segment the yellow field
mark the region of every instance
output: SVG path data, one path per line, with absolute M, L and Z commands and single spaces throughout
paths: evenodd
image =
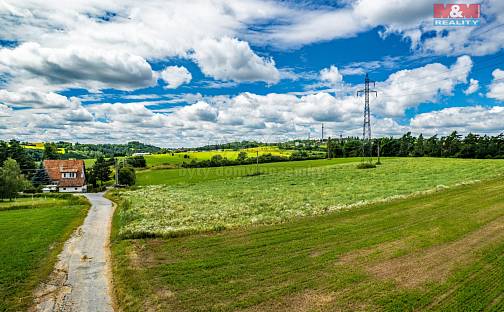
M 44 142 L 38 142 L 36 143 L 30 143 L 26 145 L 22 145 L 23 148 L 28 149 L 40 150 L 44 150 Z M 63 154 L 65 154 L 65 149 L 63 148 L 58 148 L 58 153 Z
M 215 155 L 220 155 L 225 158 L 232 160 L 236 159 L 241 151 L 246 151 L 249 157 L 255 157 L 258 150 L 260 156 L 269 153 L 276 156 L 290 157 L 291 153 L 290 151 L 281 150 L 277 147 L 259 147 L 257 148 L 250 148 L 237 151 L 228 149 L 211 151 L 194 151 L 160 154 L 144 155 L 147 162 L 147 166 L 151 167 L 163 165 L 178 165 L 184 162 L 188 163 L 193 160 L 209 160 Z M 87 159 L 85 162 L 87 167 L 92 166 L 95 160 L 93 159 Z

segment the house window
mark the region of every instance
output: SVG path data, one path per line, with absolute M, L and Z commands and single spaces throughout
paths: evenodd
M 74 190 L 77 190 L 77 188 L 74 188 Z
M 76 173 L 74 172 L 66 172 L 62 173 L 62 178 L 76 178 Z

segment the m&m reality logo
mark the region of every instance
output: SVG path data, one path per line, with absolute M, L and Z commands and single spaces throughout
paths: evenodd
M 481 21 L 480 20 L 480 8 L 481 8 L 480 4 L 434 4 L 434 26 L 479 26 Z

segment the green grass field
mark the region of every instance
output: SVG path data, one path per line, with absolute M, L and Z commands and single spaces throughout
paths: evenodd
M 67 200 L 50 196 L 44 197 L 27 197 L 19 198 L 13 201 L 6 201 L 0 202 L 0 211 L 5 210 L 27 209 L 34 208 L 38 208 L 55 206 L 59 206 L 67 202 Z
M 214 151 L 193 151 L 173 153 L 163 154 L 144 155 L 148 167 L 179 165 L 184 162 L 188 163 L 193 160 L 209 160 L 215 155 L 220 155 L 231 160 L 235 160 L 240 152 L 241 151 L 229 150 L 218 150 Z M 270 146 L 264 147 L 243 149 L 248 155 L 248 157 L 256 157 L 256 152 L 259 151 L 259 155 L 267 154 L 269 153 L 276 156 L 281 156 L 288 157 L 293 153 L 290 151 L 280 150 L 278 147 Z M 94 163 L 96 159 L 86 159 L 85 162 L 86 167 L 91 167 Z M 123 157 L 119 157 L 121 160 Z
M 452 186 L 460 182 L 484 179 L 504 172 L 504 160 L 466 160 L 458 159 L 400 158 L 385 160 L 383 165 L 371 170 L 358 170 L 355 163 L 338 164 L 327 160 L 325 166 L 307 167 L 309 163 L 301 162 L 284 163 L 284 165 L 297 165 L 295 169 L 288 170 L 284 169 L 262 175 L 203 181 L 194 184 L 156 185 L 118 192 L 117 195 L 131 203 L 120 212 L 121 222 L 120 236 L 129 237 L 176 236 L 191 233 L 225 229 L 254 224 L 277 224 L 300 217 L 323 214 L 344 209 L 350 205 L 365 203 L 432 189 Z
M 0 202 L 0 311 L 26 311 L 33 301 L 32 293 L 39 283 L 49 275 L 53 268 L 57 257 L 64 243 L 76 227 L 82 223 L 88 208 L 87 200 L 81 199 L 73 199 L 53 198 L 49 196 L 45 198 L 22 198 L 12 202 Z
M 257 165 L 240 165 L 238 166 L 215 167 L 207 168 L 190 168 L 174 169 L 158 170 L 154 169 L 150 170 L 143 170 L 137 171 L 137 185 L 139 186 L 164 184 L 168 185 L 179 184 L 190 184 L 219 179 L 226 179 L 251 175 L 257 172 Z M 341 158 L 328 160 L 326 159 L 288 162 L 265 163 L 259 165 L 259 171 L 266 174 L 270 174 L 298 170 L 300 169 L 307 170 L 311 168 L 321 167 L 335 164 L 339 164 L 360 161 L 360 158 Z
M 209 181 L 192 186 L 170 186 L 144 190 L 145 199 L 152 195 L 163 196 L 165 201 L 155 205 L 160 211 L 144 209 L 134 198 L 143 191 L 126 192 L 133 200 L 131 213 L 156 226 L 147 228 L 158 230 L 158 218 L 174 227 L 172 216 L 190 225 L 216 221 L 215 215 L 230 207 L 225 220 L 241 219 L 260 211 L 305 211 L 305 204 L 311 206 L 309 211 L 424 190 L 443 185 L 438 191 L 330 212 L 323 215 L 293 219 L 287 223 L 239 228 L 217 232 L 202 233 L 174 238 L 121 240 L 119 234 L 130 226 L 120 207 L 114 218 L 113 268 L 118 302 L 124 311 L 154 310 L 161 311 L 346 311 L 350 310 L 387 311 L 437 310 L 448 311 L 503 311 L 504 304 L 504 179 L 491 177 L 503 172 L 503 161 L 439 159 L 401 159 L 388 161 L 376 170 L 355 170 L 355 163 L 316 168 L 318 175 L 296 177 L 289 174 Z M 486 179 L 475 184 L 452 186 L 458 183 L 476 179 Z M 192 214 L 193 220 L 178 218 L 186 211 L 202 213 Z

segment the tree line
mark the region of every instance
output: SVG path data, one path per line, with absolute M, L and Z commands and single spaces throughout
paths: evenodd
M 226 166 L 245 165 L 259 163 L 264 163 L 281 162 L 290 161 L 307 160 L 324 158 L 324 154 L 315 154 L 304 151 L 294 151 L 289 157 L 276 155 L 269 153 L 262 154 L 257 157 L 255 156 L 249 157 L 248 152 L 240 151 L 236 159 L 229 159 L 219 154 L 213 155 L 209 160 L 197 160 L 193 159 L 189 162 L 184 161 L 180 166 L 184 168 L 194 168 L 217 167 Z
M 421 134 L 416 137 L 409 132 L 398 138 L 388 137 L 372 139 L 372 148 L 373 156 L 376 157 L 379 149 L 381 156 L 388 157 L 439 157 L 462 158 L 493 159 L 504 159 L 504 134 L 500 134 L 495 136 L 479 135 L 470 133 L 464 137 L 455 131 L 445 137 L 436 135 L 426 138 Z M 347 137 L 349 138 L 328 139 L 327 144 L 327 154 L 328 158 L 348 157 L 358 157 L 362 155 L 362 139 L 355 137 Z

